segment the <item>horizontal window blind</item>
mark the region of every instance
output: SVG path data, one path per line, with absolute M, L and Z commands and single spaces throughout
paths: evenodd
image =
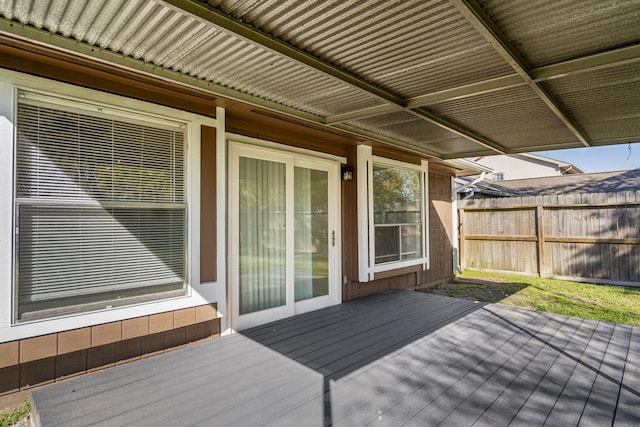
M 18 104 L 17 196 L 42 199 L 117 201 L 135 202 L 140 201 L 184 203 L 184 132 L 180 130 L 162 129 L 87 115 L 26 104 Z
M 185 134 L 180 127 L 165 127 L 138 117 L 128 122 L 121 117 L 100 116 L 94 112 L 84 114 L 81 108 L 53 107 L 50 103 L 18 102 L 16 176 L 17 256 L 17 319 L 21 320 L 103 308 L 162 298 L 185 293 L 186 265 Z

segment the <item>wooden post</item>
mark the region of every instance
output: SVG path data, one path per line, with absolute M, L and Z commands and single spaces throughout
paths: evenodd
M 547 276 L 546 265 L 546 260 L 544 246 L 545 246 L 544 233 L 544 210 L 543 206 L 539 205 L 536 208 L 536 221 L 537 243 L 537 248 L 538 268 L 539 276 L 543 278 Z

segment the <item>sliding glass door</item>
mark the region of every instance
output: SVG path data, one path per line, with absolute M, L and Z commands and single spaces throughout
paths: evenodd
M 337 242 L 339 203 L 339 163 L 259 147 L 230 143 L 230 249 L 232 322 L 235 329 L 241 329 L 340 302 L 339 246 Z

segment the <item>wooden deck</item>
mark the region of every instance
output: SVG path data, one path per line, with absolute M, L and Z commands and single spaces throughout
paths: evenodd
M 291 426 L 310 425 L 362 426 L 366 425 L 465 426 L 470 425 L 631 426 L 640 424 L 640 328 L 612 324 L 406 291 L 396 291 L 359 300 L 259 327 L 254 329 L 51 385 L 33 392 L 34 413 L 43 426 L 132 425 L 139 426 L 178 425 L 229 426 L 258 425 Z

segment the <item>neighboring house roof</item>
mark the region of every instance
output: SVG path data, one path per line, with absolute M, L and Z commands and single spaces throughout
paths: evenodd
M 576 174 L 584 172 L 571 163 L 569 163 L 550 158 L 545 157 L 528 153 L 520 153 L 516 154 L 511 154 L 500 156 L 498 157 L 507 157 L 518 158 L 522 160 L 544 165 L 558 169 L 563 174 Z M 477 157 L 472 160 L 475 162 L 480 162 L 488 156 L 483 156 L 481 157 Z
M 466 193 L 473 193 L 477 195 L 485 195 L 491 197 L 510 197 L 567 194 L 572 193 L 608 193 L 640 190 L 640 168 L 636 169 L 611 172 L 557 176 L 506 181 L 499 181 L 485 180 L 468 187 Z M 463 185 L 472 182 L 472 178 L 458 178 L 457 181 Z
M 561 170 L 562 174 L 580 174 L 584 172 L 571 163 L 569 163 L 550 158 L 545 157 L 528 153 L 519 153 L 518 156 L 538 161 L 538 162 L 547 163 L 556 166 Z
M 360 141 L 380 143 L 422 155 L 446 159 L 620 143 L 640 139 L 640 123 L 638 119 L 640 46 L 637 24 L 639 10 L 638 1 L 593 0 L 563 1 L 414 0 L 356 1 L 137 0 L 119 1 L 0 1 L 0 41 L 4 67 L 27 68 L 21 59 L 4 60 L 18 48 L 33 53 L 47 46 L 54 49 L 45 55 L 76 60 L 71 53 L 203 90 L 218 98 L 217 106 L 233 106 L 229 99 L 272 110 L 328 129 L 357 135 Z

